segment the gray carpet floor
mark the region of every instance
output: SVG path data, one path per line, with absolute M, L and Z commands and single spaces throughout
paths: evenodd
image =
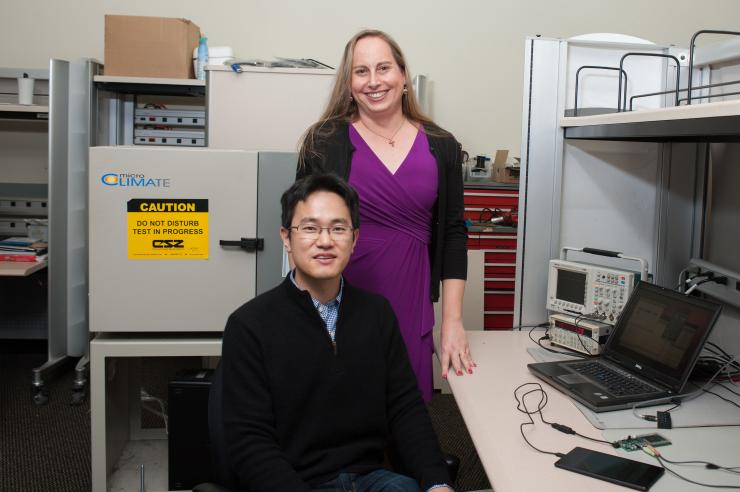
M 0 340 L 0 492 L 85 492 L 91 489 L 90 453 L 90 418 L 88 400 L 78 406 L 70 406 L 73 371 L 71 367 L 57 379 L 48 384 L 49 404 L 37 407 L 31 400 L 31 369 L 46 361 L 44 353 L 39 353 L 40 346 Z M 460 491 L 485 489 L 490 487 L 453 397 L 437 394 L 429 404 L 430 416 L 444 451 L 458 456 L 461 462 L 457 486 Z
M 72 381 L 75 373 L 70 368 L 49 386 L 49 404 L 37 407 L 31 400 L 31 369 L 46 361 L 45 354 L 16 354 L 0 353 L 0 492 L 74 492 L 89 491 L 91 486 L 90 453 L 90 420 L 88 403 L 78 406 L 70 406 Z

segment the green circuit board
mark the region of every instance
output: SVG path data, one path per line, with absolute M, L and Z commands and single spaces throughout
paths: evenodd
M 645 445 L 651 445 L 655 447 L 665 446 L 673 444 L 669 440 L 657 433 L 640 435 L 634 437 L 630 436 L 617 442 L 620 448 L 626 451 L 633 451 L 640 450 Z

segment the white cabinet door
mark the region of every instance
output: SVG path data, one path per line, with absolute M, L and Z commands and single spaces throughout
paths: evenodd
M 244 151 L 121 147 L 95 147 L 90 150 L 89 190 L 90 194 L 90 280 L 90 330 L 96 332 L 169 332 L 222 331 L 229 313 L 255 295 L 256 254 L 239 248 L 220 246 L 219 241 L 255 237 L 257 221 L 257 153 Z
M 208 70 L 208 144 L 209 148 L 295 152 L 299 147 L 300 138 L 308 128 L 319 119 L 328 101 L 334 81 L 334 70 L 272 68 L 246 67 L 242 73 L 235 73 L 225 67 L 221 70 Z

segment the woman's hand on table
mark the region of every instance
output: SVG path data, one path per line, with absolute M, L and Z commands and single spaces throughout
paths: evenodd
M 449 370 L 451 365 L 454 372 L 459 376 L 466 372 L 469 374 L 473 374 L 473 369 L 476 365 L 471 355 L 467 339 L 462 320 L 446 320 L 442 322 L 440 346 L 441 346 L 441 359 L 442 378 L 447 379 Z

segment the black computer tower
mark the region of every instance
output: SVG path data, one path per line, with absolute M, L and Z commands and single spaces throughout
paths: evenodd
M 214 370 L 208 369 L 182 370 L 168 383 L 169 443 L 169 490 L 189 490 L 199 483 L 212 481 L 211 464 L 211 453 L 208 423 L 208 397 Z

